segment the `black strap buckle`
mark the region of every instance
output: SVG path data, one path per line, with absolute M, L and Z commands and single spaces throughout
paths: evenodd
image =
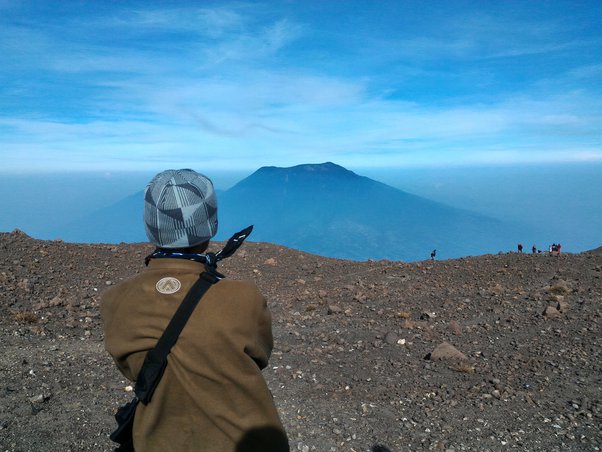
M 216 283 L 221 280 L 219 279 L 225 277 L 213 269 L 206 266 L 206 271 L 200 274 L 200 277 L 206 281 L 212 284 Z

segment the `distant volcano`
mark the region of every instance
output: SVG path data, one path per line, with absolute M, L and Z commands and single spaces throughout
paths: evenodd
M 233 233 L 252 223 L 255 227 L 250 240 L 275 243 L 324 256 L 362 260 L 369 259 L 386 259 L 411 261 L 429 258 L 431 250 L 438 249 L 437 256 L 445 258 L 496 252 L 513 247 L 520 235 L 512 227 L 500 221 L 467 211 L 450 207 L 394 188 L 366 177 L 361 176 L 329 161 L 322 164 L 306 164 L 287 168 L 263 167 L 228 190 L 218 194 L 219 226 L 218 240 L 225 240 Z M 146 241 L 142 224 L 143 194 L 139 192 L 74 224 L 58 235 L 69 241 L 96 242 L 127 242 Z
M 418 260 L 428 258 L 432 249 L 438 249 L 441 256 L 447 257 L 496 252 L 509 247 L 507 238 L 512 228 L 500 221 L 470 212 L 454 208 L 413 195 L 357 174 L 333 163 L 307 164 L 289 168 L 263 167 L 224 193 L 220 199 L 220 239 L 226 239 L 229 233 L 249 224 L 255 224 L 252 240 L 276 243 L 325 256 L 356 259 L 383 259 Z

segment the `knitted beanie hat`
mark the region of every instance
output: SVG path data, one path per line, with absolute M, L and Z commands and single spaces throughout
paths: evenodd
M 189 169 L 167 170 L 156 175 L 145 189 L 144 221 L 146 233 L 149 241 L 159 247 L 168 249 L 193 247 L 209 240 L 217 233 L 217 202 L 215 192 L 211 180 L 205 176 Z

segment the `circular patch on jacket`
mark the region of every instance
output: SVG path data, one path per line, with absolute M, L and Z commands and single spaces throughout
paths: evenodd
M 156 283 L 156 287 L 157 291 L 163 294 L 172 294 L 177 292 L 181 287 L 181 282 L 177 279 L 173 277 L 165 277 L 160 280 Z

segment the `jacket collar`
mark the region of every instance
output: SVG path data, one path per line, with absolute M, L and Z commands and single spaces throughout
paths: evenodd
M 205 269 L 205 265 L 199 262 L 184 259 L 170 258 L 163 258 L 159 259 L 154 259 L 150 260 L 147 269 L 166 269 L 173 270 L 188 271 L 196 273 L 202 273 Z

